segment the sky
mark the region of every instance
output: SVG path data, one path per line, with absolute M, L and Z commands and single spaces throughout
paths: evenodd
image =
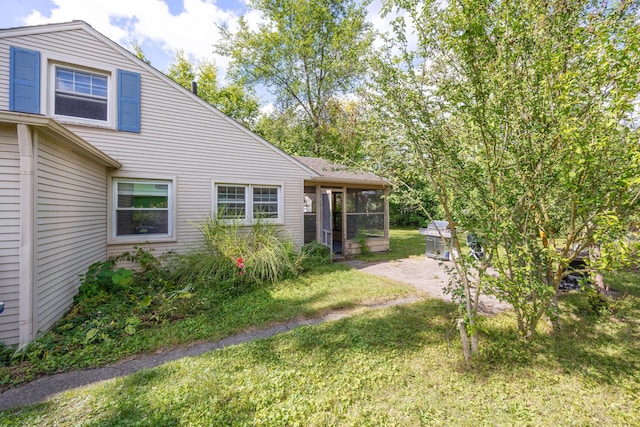
M 130 50 L 133 41 L 140 45 L 145 55 L 154 67 L 165 72 L 175 56 L 176 51 L 181 49 L 192 59 L 213 59 L 219 70 L 219 77 L 224 80 L 229 59 L 213 54 L 213 45 L 221 39 L 217 26 L 226 24 L 233 30 L 240 16 L 244 15 L 250 26 L 257 26 L 262 17 L 258 12 L 247 9 L 245 0 L 0 0 L 0 28 L 66 22 L 76 19 L 84 20 L 101 33 Z M 377 16 L 378 6 L 369 6 L 374 9 L 369 18 L 377 30 L 389 26 Z
M 134 42 L 140 44 L 146 56 L 156 68 L 166 72 L 178 49 L 183 49 L 187 55 L 195 59 L 206 58 L 215 60 L 223 75 L 228 65 L 228 59 L 213 54 L 213 44 L 220 40 L 217 25 L 228 24 L 232 29 L 240 15 L 245 15 L 249 23 L 259 23 L 260 17 L 255 11 L 248 11 L 243 0 L 0 0 L 0 28 L 66 22 L 76 19 L 84 20 L 101 33 L 127 48 Z

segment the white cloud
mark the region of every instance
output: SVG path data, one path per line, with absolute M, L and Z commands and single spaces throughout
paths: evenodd
M 70 21 L 76 19 L 84 20 L 106 36 L 126 47 L 134 40 L 145 47 L 145 44 L 158 46 L 171 58 L 177 49 L 183 49 L 188 56 L 196 58 L 207 58 L 215 60 L 218 67 L 224 72 L 228 66 L 229 59 L 213 54 L 213 45 L 221 39 L 217 25 L 227 24 L 231 26 L 237 21 L 239 15 L 234 10 L 224 10 L 217 6 L 213 0 L 184 0 L 183 10 L 177 15 L 172 15 L 166 3 L 160 0 L 51 0 L 54 5 L 48 17 L 35 10 L 25 18 L 25 24 L 30 25 Z
M 259 24 L 263 22 L 265 18 L 261 11 L 251 9 L 246 12 L 244 16 L 249 28 L 253 31 L 257 31 L 259 28 Z
M 275 105 L 271 102 L 264 105 L 260 108 L 260 114 L 263 115 L 268 115 L 272 114 L 275 110 Z

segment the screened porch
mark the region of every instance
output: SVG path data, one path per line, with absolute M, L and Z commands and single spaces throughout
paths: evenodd
M 353 256 L 361 253 L 363 243 L 372 253 L 389 251 L 389 230 L 388 183 L 375 175 L 350 171 L 344 166 L 331 163 L 321 159 L 305 157 L 296 158 L 321 175 L 310 181 L 305 181 L 304 194 L 304 242 L 308 243 L 315 240 L 328 247 L 336 258 Z

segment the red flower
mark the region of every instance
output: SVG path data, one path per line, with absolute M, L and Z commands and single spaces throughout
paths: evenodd
M 237 266 L 240 271 L 239 270 L 239 274 L 243 275 L 244 266 L 244 262 L 243 258 L 239 257 L 236 261 Z

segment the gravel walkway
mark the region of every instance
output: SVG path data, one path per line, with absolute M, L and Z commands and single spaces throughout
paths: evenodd
M 423 256 L 382 262 L 365 262 L 357 260 L 344 261 L 343 263 L 363 272 L 385 277 L 412 285 L 417 289 L 424 292 L 430 296 L 451 302 L 451 296 L 444 293 L 444 289 L 447 285 L 449 280 L 447 268 L 454 268 L 452 263 L 437 260 Z M 492 315 L 512 308 L 511 306 L 490 295 L 481 294 L 479 304 L 479 313 L 487 315 Z

